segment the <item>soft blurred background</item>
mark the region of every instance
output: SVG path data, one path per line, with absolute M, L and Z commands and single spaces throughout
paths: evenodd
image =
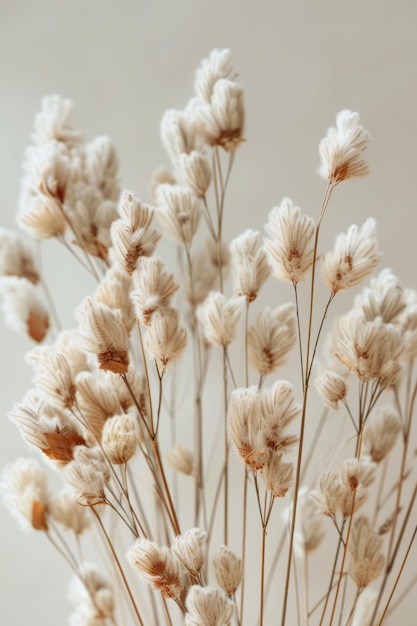
M 303 0 L 256 0 L 170 0 L 70 0 L 0 0 L 0 172 L 1 227 L 14 228 L 22 161 L 42 95 L 57 93 L 73 100 L 75 106 L 74 125 L 90 139 L 103 133 L 111 136 L 118 152 L 123 185 L 145 200 L 151 171 L 167 161 L 159 137 L 159 123 L 166 108 L 183 108 L 191 96 L 195 69 L 214 47 L 230 47 L 246 96 L 246 142 L 238 153 L 228 196 L 225 236 L 229 239 L 250 227 L 261 230 L 270 211 L 286 194 L 314 218 L 318 214 L 324 187 L 316 172 L 319 163 L 317 145 L 341 108 L 358 111 L 374 141 L 367 155 L 372 173 L 367 179 L 347 182 L 336 190 L 323 230 L 323 249 L 330 247 L 335 235 L 353 223 L 361 223 L 369 216 L 376 217 L 383 266 L 391 267 L 407 286 L 417 287 L 416 271 L 417 257 L 416 156 L 417 134 L 417 4 L 412 0 Z M 70 609 L 67 599 L 68 572 L 42 536 L 22 534 L 6 511 L 0 506 L 1 624 L 54 626 L 65 623 Z M 28 453 L 15 428 L 7 419 L 8 410 L 22 397 L 30 382 L 30 370 L 22 363 L 29 344 L 0 323 L 1 369 L 0 418 L 0 465 Z M 56 243 L 47 241 L 43 267 L 63 321 L 71 327 L 73 309 L 91 286 Z M 291 292 L 274 282 L 271 304 L 285 302 Z M 353 297 L 350 293 L 342 294 L 335 310 L 348 309 Z M 411 616 L 401 623 L 413 624 Z

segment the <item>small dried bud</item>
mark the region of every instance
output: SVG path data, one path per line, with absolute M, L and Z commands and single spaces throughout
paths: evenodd
M 237 589 L 242 579 L 243 570 L 242 565 L 242 561 L 226 546 L 221 546 L 218 551 L 217 555 L 213 561 L 214 569 L 217 581 L 220 586 L 228 596 L 233 596 Z
M 208 586 L 202 587 L 196 585 L 189 588 L 186 600 L 186 606 L 187 612 L 185 618 L 186 622 L 186 626 L 214 626 L 216 625 L 229 626 L 234 612 L 234 605 L 232 601 L 228 599 L 220 592 L 216 589 Z
M 401 430 L 401 421 L 396 410 L 393 407 L 385 406 L 376 411 L 371 413 L 365 424 L 363 435 L 363 442 L 364 450 L 376 464 L 385 458 L 394 446 L 398 435 Z
M 195 148 L 195 132 L 189 117 L 186 112 L 172 109 L 166 111 L 162 119 L 160 129 L 162 142 L 167 153 L 171 160 L 171 162 L 175 164 L 181 155 L 191 153 Z
M 354 519 L 352 525 L 349 544 L 350 563 L 349 564 L 349 574 L 356 584 L 359 590 L 364 589 L 384 571 L 386 563 L 385 558 L 381 551 L 383 540 L 371 529 L 369 521 L 365 516 L 361 516 Z
M 94 301 L 90 298 L 86 298 L 80 306 L 77 313 L 77 317 L 80 325 L 78 334 L 81 344 L 86 351 L 96 354 L 100 369 L 119 374 L 125 374 L 128 370 L 129 359 L 128 352 L 128 338 L 127 333 L 122 323 L 120 311 L 111 309 L 103 303 Z
M 323 371 L 316 380 L 315 383 L 316 388 L 324 402 L 331 408 L 336 409 L 338 408 L 338 402 L 344 399 L 347 394 L 347 390 L 346 383 L 343 377 L 331 371 Z
M 139 431 L 136 416 L 128 413 L 124 413 L 120 415 L 115 415 L 104 422 L 102 434 L 102 443 L 103 449 L 110 462 L 116 464 L 124 464 L 128 462 L 135 453 L 138 443 Z
M 179 326 L 178 314 L 175 309 L 169 307 L 160 311 L 158 310 L 153 313 L 150 327 L 145 338 L 145 342 L 149 351 L 156 362 L 160 375 L 161 375 L 168 365 L 178 360 L 182 355 L 186 347 L 187 339 L 187 335 L 185 330 Z
M 175 444 L 177 445 L 167 454 L 166 459 L 171 466 L 173 470 L 179 473 L 186 475 L 194 475 L 194 457 L 192 452 L 186 448 L 179 444 Z
M 131 564 L 140 570 L 144 579 L 150 583 L 161 592 L 162 596 L 176 599 L 180 598 L 183 591 L 183 586 L 181 580 L 181 573 L 179 564 L 167 547 L 161 548 L 155 543 L 146 539 L 138 539 L 128 552 L 128 558 Z
M 17 220 L 19 225 L 37 239 L 60 238 L 65 234 L 67 224 L 65 220 L 64 215 L 58 203 L 53 199 L 39 195 L 32 198 L 29 207 L 24 212 L 19 214 Z
M 244 120 L 245 114 L 244 109 L 243 90 L 237 83 L 225 78 L 216 81 L 213 88 L 210 104 L 202 104 L 196 112 L 196 127 L 197 131 L 201 136 L 204 142 L 211 146 L 219 146 L 228 152 L 235 152 L 239 146 L 243 142 Z
M 220 345 L 226 348 L 235 339 L 237 331 L 237 326 L 241 312 L 241 300 L 235 297 L 228 300 L 221 292 L 212 292 L 207 298 L 204 304 L 199 307 L 197 312 L 199 321 L 202 325 L 207 340 L 211 343 Z
M 111 234 L 112 246 L 110 254 L 112 263 L 124 274 L 131 275 L 135 269 L 137 262 L 140 257 L 153 255 L 155 247 L 161 236 L 157 231 L 150 228 L 153 217 L 153 210 L 149 207 L 142 205 L 134 196 L 133 192 L 125 191 L 122 195 L 119 204 L 119 212 L 120 218 L 112 223 L 111 230 Z
M 360 310 L 354 309 L 339 320 L 339 331 L 336 340 L 337 348 L 336 357 L 351 371 L 362 381 L 378 379 L 381 387 L 389 387 L 395 384 L 400 370 L 399 357 L 403 347 L 401 334 L 393 324 L 384 324 L 380 317 L 371 322 L 367 322 Z
M 131 298 L 135 306 L 136 316 L 144 325 L 149 326 L 154 312 L 169 307 L 171 299 L 179 287 L 175 282 L 172 274 L 164 272 L 162 263 L 158 258 L 151 257 L 149 258 L 141 258 L 138 263 L 137 268 L 133 275 L 134 287 L 131 294 Z
M 109 470 L 102 452 L 97 448 L 88 448 L 84 446 L 77 446 L 74 451 L 74 458 L 63 470 L 63 475 L 66 481 L 70 484 L 74 491 L 74 495 L 81 504 L 93 505 L 105 502 L 105 487 L 110 478 Z
M 176 171 L 177 178 L 180 183 L 190 188 L 197 198 L 204 198 L 211 181 L 211 169 L 205 157 L 199 151 L 194 151 L 189 154 L 181 154 L 177 160 Z
M 39 274 L 36 268 L 32 250 L 23 240 L 18 234 L 10 230 L 0 228 L 0 275 L 11 276 L 16 276 L 21 278 L 25 278 L 34 284 L 38 283 L 40 279 Z
M 285 497 L 289 488 L 292 486 L 293 468 L 292 463 L 287 463 L 283 461 L 283 454 L 270 452 L 267 460 L 261 470 L 261 475 L 264 480 L 266 490 L 275 498 L 279 497 L 280 498 Z
M 264 283 L 271 273 L 271 269 L 264 249 L 261 244 L 260 235 L 257 231 L 249 230 L 233 240 L 230 245 L 230 248 L 235 278 L 235 285 L 238 295 L 242 296 L 246 296 L 247 302 L 251 302 L 256 299 L 259 291 Z
M 265 230 L 269 238 L 264 239 L 264 244 L 274 275 L 278 278 L 289 281 L 295 284 L 302 280 L 312 264 L 314 255 L 312 241 L 315 231 L 315 226 L 313 220 L 306 216 L 302 216 L 299 208 L 294 206 L 290 198 L 284 198 L 279 207 L 275 207 L 269 214 Z
M 294 345 L 296 341 L 296 329 L 295 310 L 293 304 L 287 304 L 272 310 L 268 307 L 259 313 L 254 324 L 248 329 L 248 338 L 249 358 L 254 368 L 261 376 L 265 376 L 275 371 L 285 363 L 287 355 Z
M 329 128 L 326 137 L 320 142 L 319 149 L 321 160 L 321 166 L 319 172 L 323 179 L 328 179 L 331 184 L 336 184 L 352 177 L 357 177 L 366 176 L 369 172 L 367 163 L 361 157 L 362 153 L 367 147 L 370 141 L 369 133 L 362 128 L 359 124 L 359 115 L 347 110 L 343 110 L 337 115 L 336 122 L 336 127 Z
M 68 490 L 62 490 L 58 499 L 52 502 L 50 514 L 53 520 L 61 525 L 66 529 L 73 531 L 77 535 L 81 535 L 84 531 L 90 527 L 91 518 L 88 510 L 73 499 L 72 493 Z
M 14 463 L 9 465 L 4 469 L 0 485 L 0 494 L 7 509 L 17 520 L 24 531 L 32 529 L 44 531 L 48 531 L 48 517 L 50 502 L 49 495 L 47 491 L 47 475 L 39 463 L 33 460 L 19 458 Z
M 372 321 L 379 317 L 386 323 L 394 323 L 398 322 L 401 315 L 405 310 L 407 306 L 407 294 L 402 288 L 398 279 L 389 268 L 384 268 L 376 278 L 371 279 L 370 286 L 363 289 L 360 295 L 355 298 L 355 307 L 360 308 L 365 316 L 366 321 Z
M 200 217 L 199 200 L 188 187 L 177 185 L 160 185 L 157 190 L 157 215 L 164 229 L 166 236 L 178 243 L 186 245 L 191 243 L 199 224 Z
M 210 54 L 208 59 L 204 59 L 201 64 L 196 73 L 196 77 L 194 85 L 196 92 L 201 100 L 209 104 L 213 94 L 213 89 L 218 80 L 226 78 L 233 78 L 234 72 L 230 50 L 226 49 L 213 49 Z
M 175 544 L 171 547 L 173 552 L 185 569 L 187 573 L 195 577 L 199 575 L 201 570 L 205 563 L 206 556 L 207 532 L 196 528 L 192 528 L 183 535 L 176 536 Z
M 0 293 L 3 297 L 3 302 L 2 306 L 5 316 L 5 320 L 6 324 L 19 333 L 39 343 L 46 339 L 50 324 L 49 313 L 35 286 L 30 281 L 25 278 L 14 277 L 2 277 L 0 280 Z
M 369 218 L 359 230 L 355 224 L 350 227 L 346 235 L 342 233 L 337 237 L 334 250 L 326 254 L 323 261 L 323 272 L 328 288 L 334 294 L 341 290 L 355 286 L 365 279 L 379 263 L 380 255 L 377 249 L 377 243 L 375 231 L 375 220 Z

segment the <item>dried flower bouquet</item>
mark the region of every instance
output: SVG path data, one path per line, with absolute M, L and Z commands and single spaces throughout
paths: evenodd
M 402 286 L 390 270 L 384 270 L 355 298 L 353 309 L 336 322 L 316 365 L 319 344 L 337 293 L 361 284 L 380 262 L 373 218 L 337 236 L 333 251 L 320 252 L 320 229 L 337 184 L 369 173 L 364 154 L 370 140 L 356 113 L 341 111 L 319 146 L 325 193 L 316 221 L 306 215 L 287 197 L 269 213 L 264 236 L 249 229 L 227 245 L 222 238 L 227 191 L 235 159 L 244 141 L 244 102 L 228 50 L 214 50 L 196 72 L 195 95 L 183 111 L 169 110 L 163 117 L 160 133 L 172 167 L 156 171 L 150 185 L 151 206 L 119 187 L 117 154 L 107 136 L 86 143 L 70 122 L 72 103 L 55 96 L 46 98 L 36 119 L 32 146 L 27 149 L 18 224 L 37 240 L 55 238 L 92 277 L 95 291 L 76 308 L 76 329 L 64 331 L 30 246 L 17 233 L 0 230 L 0 286 L 6 323 L 38 344 L 26 357 L 35 374 L 33 387 L 10 413 L 24 440 L 37 450 L 47 465 L 21 458 L 4 470 L 1 485 L 3 500 L 23 528 L 38 530 L 59 552 L 73 572 L 71 626 L 175 625 L 208 626 L 285 624 L 369 626 L 386 623 L 417 580 L 405 572 L 416 529 L 416 472 L 411 435 L 417 384 L 413 366 L 417 353 L 417 293 Z M 174 241 L 180 261 L 174 277 L 154 252 L 162 236 Z M 342 428 L 332 449 L 322 447 L 321 436 L 335 410 Z M 102 539 L 103 561 L 94 566 L 84 557 L 92 532 Z M 292 350 L 299 361 L 299 374 L 292 384 L 278 377 Z M 46 468 L 59 472 L 66 487 L 58 494 L 50 494 Z M 279 279 L 293 285 L 293 303 L 279 303 Z M 312 379 L 324 405 L 320 420 L 311 409 Z M 272 308 L 256 306 L 267 282 L 273 285 Z M 321 273 L 328 292 L 324 303 L 317 294 Z

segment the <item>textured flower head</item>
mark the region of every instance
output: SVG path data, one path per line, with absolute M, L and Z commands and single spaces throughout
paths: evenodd
M 370 134 L 359 125 L 359 114 L 347 110 L 343 110 L 337 115 L 336 122 L 336 127 L 329 128 L 326 137 L 322 139 L 319 145 L 319 151 L 321 159 L 321 166 L 318 173 L 325 179 L 328 179 L 331 184 L 336 184 L 349 178 L 366 176 L 369 172 L 368 166 L 365 160 L 362 159 L 362 153 L 367 147 L 370 141 Z

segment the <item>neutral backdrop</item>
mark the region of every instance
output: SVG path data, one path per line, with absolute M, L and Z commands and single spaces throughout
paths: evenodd
M 249 227 L 262 229 L 269 210 L 287 194 L 311 216 L 318 214 L 324 183 L 317 177 L 318 143 L 343 107 L 358 111 L 374 139 L 367 155 L 371 171 L 369 178 L 340 185 L 326 219 L 322 240 L 330 246 L 336 233 L 371 216 L 376 217 L 383 265 L 391 267 L 406 285 L 417 287 L 416 205 L 417 85 L 417 5 L 414 0 L 290 0 L 209 0 L 122 0 L 115 2 L 108 0 L 0 0 L 0 226 L 14 228 L 22 159 L 42 96 L 57 93 L 72 99 L 75 105 L 74 125 L 89 138 L 106 133 L 112 138 L 119 154 L 123 186 L 146 200 L 150 172 L 167 161 L 159 137 L 159 123 L 166 108 L 182 108 L 191 96 L 195 69 L 213 47 L 230 47 L 245 95 L 247 121 L 245 134 L 247 142 L 239 152 L 230 190 L 225 233 L 228 239 Z M 67 599 L 67 571 L 41 536 L 22 534 L 4 509 L 0 506 L 0 533 L 1 623 L 13 626 L 65 624 L 70 608 Z M 30 371 L 22 362 L 29 344 L 0 323 L 0 466 L 28 452 L 7 415 L 14 402 L 20 399 L 30 383 Z M 44 269 L 64 323 L 71 327 L 73 309 L 91 287 L 54 242 L 47 243 Z M 351 294 L 341 296 L 340 309 L 350 306 Z M 414 618 L 404 617 L 403 624 L 414 624 Z

